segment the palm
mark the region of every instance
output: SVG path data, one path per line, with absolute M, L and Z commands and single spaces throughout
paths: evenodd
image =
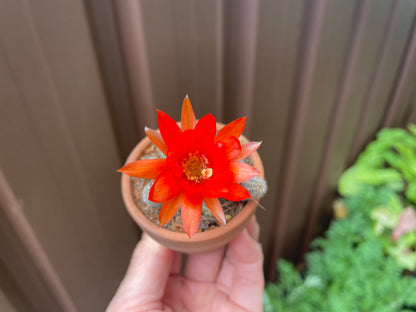
M 158 254 L 150 255 L 155 250 L 148 250 L 140 252 L 140 244 L 134 255 L 127 275 L 108 308 L 107 312 L 118 311 L 182 311 L 208 311 L 249 311 L 260 312 L 262 308 L 262 295 L 264 284 L 262 272 L 262 264 L 263 258 L 260 246 L 253 238 L 258 236 L 258 227 L 254 220 L 245 231 L 238 236 L 229 246 L 224 258 L 224 248 L 208 254 L 194 255 L 188 256 L 183 275 L 180 275 L 181 261 L 181 255 L 159 245 Z
M 169 277 L 166 287 L 164 296 L 162 300 L 170 308 L 174 311 L 213 311 L 217 312 L 224 311 L 257 311 L 256 307 L 260 303 L 252 298 L 261 298 L 261 293 L 257 294 L 251 291 L 248 295 L 244 288 L 248 286 L 253 289 L 257 289 L 262 290 L 263 279 L 258 280 L 257 285 L 244 276 L 236 276 L 236 266 L 240 266 L 237 270 L 241 268 L 242 264 L 231 260 L 228 253 L 219 273 L 216 260 L 222 256 L 222 250 L 209 255 L 197 256 L 199 259 L 187 259 L 196 265 L 206 261 L 201 261 L 202 257 L 211 262 L 211 267 L 207 267 L 202 275 L 196 268 L 189 270 L 187 266 L 185 270 L 185 276 L 173 274 Z M 188 265 L 193 264 L 188 262 Z
M 165 295 L 166 307 L 170 308 L 173 311 L 213 311 L 217 312 L 226 311 L 247 311 L 236 302 L 233 302 L 228 296 L 227 291 L 222 290 L 217 284 L 209 283 L 203 283 L 189 280 L 180 276 L 176 276 L 169 280 Z M 189 297 L 189 292 L 193 294 Z

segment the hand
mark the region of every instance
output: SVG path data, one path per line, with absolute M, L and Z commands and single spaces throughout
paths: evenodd
M 181 263 L 181 254 L 162 246 L 147 235 L 143 235 L 134 252 L 126 275 L 107 309 L 107 312 L 148 311 L 202 312 L 207 311 L 249 311 L 258 312 L 262 311 L 262 296 L 264 285 L 264 279 L 262 270 L 263 256 L 261 248 L 257 241 L 259 233 L 259 227 L 254 217 L 253 217 L 245 230 L 236 237 L 229 245 L 224 258 L 224 247 L 211 253 L 188 255 L 184 276 L 180 275 Z

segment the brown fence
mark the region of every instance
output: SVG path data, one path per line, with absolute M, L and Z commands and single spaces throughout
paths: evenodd
M 254 140 L 264 139 L 260 152 L 266 169 L 269 191 L 257 213 L 265 256 L 265 273 L 268 278 L 274 278 L 276 259 L 283 257 L 298 261 L 313 237 L 324 230 L 331 213 L 331 201 L 336 193 L 336 183 L 341 173 L 353 160 L 364 145 L 382 126 L 403 126 L 416 120 L 416 0 L 289 0 L 171 1 L 153 0 L 131 1 L 101 0 L 60 2 L 51 0 L 2 0 L 0 4 L 0 284 L 0 311 L 102 311 L 120 281 L 139 233 L 123 208 L 119 188 L 119 176 L 115 171 L 123 162 L 130 150 L 143 135 L 143 126 L 156 127 L 155 108 L 160 108 L 178 119 L 183 96 L 188 93 L 198 117 L 211 112 L 224 123 L 247 114 L 249 121 L 245 134 Z

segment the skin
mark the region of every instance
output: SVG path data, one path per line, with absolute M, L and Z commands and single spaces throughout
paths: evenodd
M 180 276 L 181 260 L 181 254 L 162 246 L 148 236 L 144 234 L 135 249 L 127 273 L 108 307 L 106 312 L 149 311 L 173 311 L 177 312 L 208 311 L 249 311 L 258 312 L 262 311 L 262 295 L 264 287 L 264 279 L 262 270 L 263 260 L 262 246 L 257 242 L 259 234 L 259 226 L 253 216 L 245 230 L 236 237 L 229 245 L 225 253 L 224 248 L 205 254 L 197 254 L 188 256 L 184 274 Z

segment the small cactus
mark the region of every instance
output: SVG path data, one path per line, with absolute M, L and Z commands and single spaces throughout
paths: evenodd
M 159 159 L 166 158 L 166 155 L 162 153 L 158 148 L 156 152 L 157 157 L 155 158 L 161 158 Z
M 265 180 L 258 176 L 256 176 L 251 179 L 245 182 L 241 183 L 242 186 L 246 188 L 253 199 L 260 198 L 264 196 L 267 191 L 267 184 Z
M 247 157 L 245 158 L 241 161 L 250 165 L 253 165 L 253 162 L 251 158 L 249 157 Z
M 203 202 L 202 207 L 202 213 L 205 214 L 209 216 L 213 216 L 211 211 L 209 209 L 205 203 L 206 202 Z
M 265 180 L 257 176 L 247 181 L 240 184 L 246 188 L 253 199 L 263 197 L 267 190 L 267 184 Z M 146 183 L 142 189 L 141 197 L 143 202 L 147 205 L 153 208 L 160 209 L 163 203 L 157 203 L 149 200 L 149 194 L 153 183 Z M 161 152 L 157 149 L 157 157 L 149 155 L 143 157 L 142 159 L 146 159 L 165 158 L 166 156 Z M 207 215 L 213 215 L 204 202 L 202 208 L 202 212 Z M 248 157 L 242 160 L 242 161 L 251 165 L 253 165 L 252 160 Z
M 147 183 L 143 186 L 141 195 L 142 199 L 143 202 L 150 207 L 160 209 L 162 205 L 162 203 L 157 203 L 149 200 L 149 196 L 150 190 L 153 184 L 153 179 L 151 183 Z M 152 159 L 165 158 L 166 156 L 158 149 L 156 149 L 156 156 L 154 155 L 146 155 L 141 158 L 142 159 Z
M 142 201 L 147 205 L 153 208 L 160 208 L 162 205 L 162 203 L 157 203 L 150 200 L 149 199 L 149 195 L 151 187 L 153 183 L 148 183 L 143 187 L 142 192 Z
M 159 149 L 155 149 L 154 155 L 146 155 L 141 158 L 142 159 L 159 159 L 166 158 L 166 154 L 165 156 Z

